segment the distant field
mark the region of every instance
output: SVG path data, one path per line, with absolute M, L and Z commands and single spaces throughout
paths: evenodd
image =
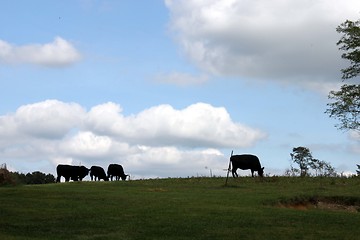
M 54 184 L 17 186 L 0 188 L 0 239 L 204 239 L 356 239 L 360 237 L 360 178 L 297 178 L 275 177 L 263 179 L 245 177 L 236 179 L 229 179 L 228 186 L 224 187 L 225 178 L 197 178 L 140 180 L 124 182 L 77 182 Z

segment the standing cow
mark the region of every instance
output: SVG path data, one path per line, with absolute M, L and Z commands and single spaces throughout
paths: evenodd
M 258 157 L 254 155 L 246 154 L 242 154 L 244 155 L 235 155 L 231 156 L 230 160 L 232 164 L 232 174 L 234 178 L 239 176 L 236 172 L 238 168 L 242 170 L 246 170 L 250 169 L 252 174 L 252 177 L 254 177 L 254 171 L 258 171 L 259 176 L 263 177 L 264 167 L 261 167 L 261 165 Z
M 129 176 L 130 175 L 125 175 L 124 171 L 122 166 L 118 164 L 111 164 L 108 166 L 107 175 L 108 173 L 108 178 L 110 178 L 112 182 L 112 180 L 114 176 L 116 180 L 120 180 L 120 177 L 122 180 L 126 180 L 127 176 Z
M 67 165 L 63 165 L 59 164 L 56 169 L 57 171 L 57 177 L 56 182 L 60 182 L 61 176 L 65 177 L 64 178 L 67 183 L 70 179 L 74 181 L 78 181 L 78 180 L 82 181 L 83 178 L 88 175 L 89 171 L 89 169 L 83 166 L 77 166 Z
M 107 177 L 103 168 L 99 166 L 92 166 L 90 169 L 90 176 L 92 181 L 94 176 L 94 178 L 95 182 L 98 177 L 98 180 L 103 179 L 104 181 L 108 181 L 108 177 Z

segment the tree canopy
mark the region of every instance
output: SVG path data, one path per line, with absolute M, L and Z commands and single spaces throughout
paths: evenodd
M 338 49 L 345 51 L 342 55 L 342 58 L 346 59 L 350 61 L 350 66 L 346 68 L 341 70 L 343 74 L 342 78 L 347 79 L 354 78 L 360 74 L 360 20 L 354 22 L 347 20 L 338 26 L 336 30 L 340 33 L 343 33 L 343 35 L 337 43 L 337 45 L 341 47 Z
M 325 112 L 332 118 L 335 118 L 341 122 L 335 126 L 342 130 L 360 130 L 360 123 L 359 119 L 360 109 L 360 84 L 344 84 L 339 91 L 330 91 L 328 98 L 334 101 L 327 104 L 328 108 Z M 343 34 L 337 44 L 340 50 L 344 51 L 342 58 L 350 61 L 350 66 L 341 70 L 342 74 L 342 79 L 344 80 L 357 77 L 360 73 L 360 20 L 354 22 L 348 20 L 338 26 L 336 31 Z
M 352 85 L 344 84 L 339 91 L 331 91 L 329 95 L 329 99 L 334 100 L 334 102 L 326 104 L 330 107 L 326 111 L 330 117 L 338 119 L 340 123 L 335 125 L 338 129 L 343 130 L 360 130 L 360 124 L 359 120 L 360 114 L 360 85 Z

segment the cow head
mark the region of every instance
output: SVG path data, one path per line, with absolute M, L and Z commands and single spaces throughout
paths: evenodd
M 258 173 L 260 177 L 263 177 L 264 169 L 264 167 L 262 167 L 262 169 L 261 167 L 259 171 L 258 169 Z
M 130 177 L 130 175 L 129 175 L 125 175 L 121 176 L 121 178 L 124 182 L 128 176 Z
M 90 169 L 89 169 L 84 166 L 80 166 L 79 176 L 78 176 L 81 181 L 85 176 L 87 176 L 89 173 Z

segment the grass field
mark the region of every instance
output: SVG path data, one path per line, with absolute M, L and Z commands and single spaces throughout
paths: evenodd
M 228 186 L 224 186 L 225 178 L 195 178 L 140 180 L 125 182 L 77 182 L 54 184 L 17 186 L 0 188 L 0 239 L 208 239 L 360 239 L 360 178 L 297 178 L 275 177 L 262 179 L 244 177 L 229 180 Z

